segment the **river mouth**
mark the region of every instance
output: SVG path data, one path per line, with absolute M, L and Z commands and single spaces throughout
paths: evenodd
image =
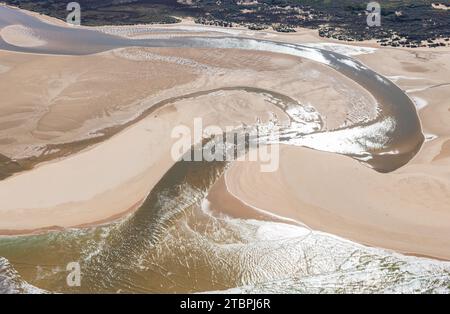
M 158 267 L 162 267 L 160 246 L 164 243 L 168 231 L 188 221 L 180 222 L 180 217 L 195 217 L 196 224 L 201 225 L 203 220 L 208 219 L 199 210 L 209 187 L 224 170 L 225 163 L 195 162 L 178 162 L 167 174 L 152 191 L 138 211 L 119 221 L 108 225 L 85 229 L 14 238 L 4 238 L 0 240 L 0 253 L 9 260 L 19 272 L 23 278 L 44 289 L 57 292 L 74 292 L 74 289 L 67 289 L 64 278 L 64 262 L 72 260 L 81 261 L 83 272 L 83 286 L 75 291 L 82 292 L 193 292 L 197 290 L 194 286 L 189 291 L 182 288 L 188 285 L 189 278 L 180 281 L 176 287 L 169 288 L 170 284 L 164 276 L 164 271 L 157 275 Z M 172 272 L 177 273 L 176 269 L 167 266 Z M 181 250 L 172 254 L 182 254 Z M 141 277 L 146 280 L 136 280 Z
M 352 58 L 330 51 L 299 45 L 235 37 L 218 37 L 204 38 L 195 36 L 165 39 L 129 39 L 106 34 L 89 29 L 64 27 L 48 24 L 17 10 L 2 6 L 0 10 L 0 27 L 18 23 L 31 29 L 48 44 L 37 47 L 19 47 L 11 45 L 0 39 L 0 49 L 24 52 L 54 54 L 84 55 L 119 48 L 135 46 L 140 47 L 150 47 L 235 49 L 265 51 L 291 55 L 312 60 L 330 67 L 357 83 L 371 94 L 376 100 L 380 109 L 377 118 L 360 124 L 347 126 L 324 134 L 318 134 L 303 140 L 290 141 L 290 144 L 309 147 L 315 149 L 348 155 L 364 162 L 371 163 L 374 169 L 381 172 L 388 172 L 393 171 L 408 163 L 420 149 L 425 139 L 421 129 L 421 125 L 413 102 L 402 90 L 389 80 L 383 77 Z M 346 147 L 337 148 L 324 142 L 323 137 L 335 136 L 333 140 Z M 24 161 L 23 164 L 35 164 L 36 161 Z M 154 107 L 163 106 L 163 102 Z M 354 138 L 348 139 L 353 134 Z M 103 136 L 96 139 L 102 140 Z M 47 160 L 52 156 L 46 156 Z M 381 142 L 377 140 L 383 138 Z
M 433 289 L 445 289 L 450 271 L 448 263 L 395 254 L 378 249 L 366 247 L 332 236 L 301 227 L 266 221 L 238 219 L 212 214 L 205 202 L 209 187 L 220 177 L 228 165 L 224 162 L 189 162 L 181 161 L 174 166 L 152 191 L 147 199 L 138 211 L 112 224 L 85 229 L 51 233 L 33 236 L 0 239 L 0 251 L 18 273 L 14 273 L 18 280 L 51 292 L 74 293 L 190 293 L 210 291 L 287 293 L 326 293 L 359 292 L 412 292 L 428 287 L 433 282 Z M 67 287 L 66 282 L 66 264 L 78 260 L 83 273 L 80 287 Z M 364 279 L 365 285 L 358 284 Z M 416 284 L 408 285 L 413 280 Z
M 242 286 L 240 291 L 307 292 L 333 292 L 352 291 L 356 282 L 371 272 L 371 284 L 361 288 L 370 292 L 397 287 L 411 280 L 419 280 L 424 287 L 432 280 L 439 281 L 438 288 L 444 288 L 449 265 L 399 256 L 375 249 L 370 249 L 303 228 L 281 226 L 277 223 L 219 217 L 211 214 L 205 206 L 205 198 L 209 189 L 223 173 L 227 166 L 225 162 L 180 162 L 175 164 L 152 191 L 140 209 L 119 221 L 107 225 L 78 230 L 69 230 L 35 236 L 0 238 L 0 255 L 6 257 L 24 280 L 43 289 L 53 292 L 198 292 L 230 289 Z M 381 172 L 390 172 L 408 163 L 422 146 L 423 138 L 419 120 L 411 100 L 393 83 L 345 56 L 315 49 L 313 53 L 318 53 L 330 66 L 367 89 L 381 105 L 381 112 L 376 119 L 328 132 L 318 129 L 305 134 L 291 127 L 282 130 L 282 142 L 346 155 L 356 159 Z M 0 48 L 15 51 L 38 53 L 73 54 L 87 54 L 130 45 L 130 41 L 113 37 L 102 37 L 94 32 L 83 33 L 89 45 L 65 45 L 69 40 L 56 42 L 60 28 L 45 26 L 41 31 L 47 30 L 54 37 L 47 40 L 48 46 L 22 48 L 0 43 Z M 280 53 L 312 52 L 299 46 L 280 45 L 269 42 L 224 37 L 206 41 L 200 37 L 185 39 L 131 42 L 133 45 L 145 47 L 154 46 L 275 50 Z M 65 265 L 79 260 L 83 272 L 82 287 L 67 287 Z M 27 168 L 6 158 L 1 159 L 3 178 Z M 268 94 L 285 105 L 296 101 L 287 96 L 247 87 L 233 87 L 235 89 Z M 322 277 L 321 288 L 307 279 L 317 274 L 331 273 L 335 275 Z M 333 141 L 349 144 L 340 150 L 322 140 L 330 136 Z M 326 266 L 331 248 L 338 261 Z M 38 28 L 43 27 L 22 17 L 23 21 Z M 67 39 L 79 32 L 69 31 Z M 79 144 L 83 148 L 93 143 Z M 319 260 L 321 265 L 312 267 Z

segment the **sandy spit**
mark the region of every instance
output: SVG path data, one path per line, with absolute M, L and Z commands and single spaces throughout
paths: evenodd
M 417 51 L 388 48 L 357 57 L 380 74 L 402 78 L 396 82 L 403 90 L 412 90 L 410 97 L 419 97 L 429 104 L 418 112 L 425 133 L 433 134 L 433 141 L 427 141 L 414 159 L 406 166 L 392 173 L 386 174 L 377 173 L 350 158 L 302 148 L 282 147 L 279 171 L 267 174 L 258 171 L 258 165 L 253 163 L 235 163 L 226 173 L 224 179 L 227 184 L 213 190 L 210 199 L 227 198 L 213 194 L 230 194 L 242 204 L 246 204 L 243 210 L 252 211 L 257 215 L 255 208 L 303 223 L 312 228 L 341 236 L 357 242 L 410 254 L 450 260 L 450 114 L 448 74 L 450 70 L 449 51 Z M 228 207 L 212 202 L 211 207 L 219 207 L 226 211 Z
M 45 45 L 47 42 L 34 35 L 33 30 L 21 25 L 10 25 L 1 29 L 0 36 L 8 43 L 15 46 L 24 47 L 36 47 Z

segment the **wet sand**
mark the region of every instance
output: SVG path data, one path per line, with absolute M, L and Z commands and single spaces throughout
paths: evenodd
M 171 158 L 170 150 L 176 139 L 171 138 L 172 127 L 182 124 L 192 127 L 193 120 L 199 115 L 203 116 L 205 126 L 212 124 L 224 127 L 232 124 L 253 123 L 257 117 L 266 122 L 271 116 L 270 111 L 282 117 L 283 113 L 277 107 L 265 102 L 263 98 L 240 91 L 228 91 L 224 95 L 192 97 L 158 109 L 145 119 L 127 128 L 103 143 L 97 144 L 78 153 L 60 160 L 41 164 L 34 169 L 0 181 L 0 193 L 2 201 L 0 229 L 3 234 L 18 234 L 85 225 L 108 221 L 130 212 L 131 208 L 137 209 L 153 187 L 172 166 L 176 161 Z M 246 114 L 241 106 L 248 101 L 242 101 L 248 97 L 253 97 L 251 110 Z M 27 198 L 19 197 L 26 190 Z M 238 116 L 240 121 L 234 122 Z
M 364 244 L 391 249 L 405 253 L 446 259 L 450 259 L 450 209 L 450 183 L 448 179 L 448 158 L 446 164 L 419 167 L 409 166 L 390 174 L 379 174 L 347 157 L 300 148 L 286 146 L 281 149 L 280 169 L 274 173 L 262 173 L 258 171 L 258 164 L 236 162 L 225 174 L 226 187 L 219 192 L 212 189 L 212 193 L 227 193 L 248 206 L 241 215 L 248 216 L 251 211 L 258 215 L 254 208 L 303 223 L 313 229 L 327 232 Z M 212 203 L 225 211 L 227 206 L 221 207 L 221 203 Z
M 325 129 L 344 124 L 353 110 L 353 102 L 348 101 L 349 97 L 369 108 L 375 106 L 372 97 L 355 83 L 324 66 L 289 56 L 260 52 L 244 52 L 229 50 L 219 54 L 217 50 L 184 50 L 184 60 L 193 60 L 186 65 L 179 65 L 180 52 L 169 49 L 146 49 L 132 48 L 87 57 L 43 56 L 3 52 L 3 62 L 14 69 L 5 78 L 4 92 L 14 87 L 15 81 L 33 73 L 40 73 L 39 67 L 45 65 L 50 78 L 25 81 L 27 93 L 17 93 L 17 104 L 38 101 L 42 104 L 35 107 L 26 107 L 10 115 L 20 115 L 29 123 L 6 127 L 0 132 L 15 141 L 5 143 L 1 149 L 23 167 L 15 170 L 29 169 L 38 164 L 33 170 L 17 174 L 0 182 L 2 201 L 0 230 L 5 234 L 18 234 L 86 225 L 105 221 L 127 213 L 146 197 L 151 189 L 175 162 L 168 156 L 173 139 L 169 141 L 171 129 L 181 123 L 189 125 L 195 117 L 208 117 L 210 110 L 218 112 L 212 121 L 219 125 L 252 124 L 260 117 L 268 118 L 271 111 L 282 121 L 283 113 L 263 97 L 243 91 L 227 91 L 209 96 L 198 94 L 198 90 L 226 89 L 236 84 L 277 91 L 294 97 L 302 103 L 314 103 L 325 120 Z M 4 103 L 5 120 L 11 110 L 18 110 L 13 98 L 11 103 Z M 184 103 L 183 94 L 194 99 L 174 110 L 172 103 Z M 160 56 L 172 55 L 172 59 L 160 59 L 149 63 L 147 57 L 154 58 Z M 93 83 L 97 88 L 87 95 L 82 91 Z M 50 86 L 55 86 L 54 94 L 49 96 L 46 92 Z M 18 197 L 23 191 L 30 191 L 26 199 Z M 300 79 L 292 81 L 293 72 Z M 138 119 L 132 116 L 142 110 Z M 117 171 L 117 165 L 128 165 Z M 109 84 L 118 84 L 112 91 Z M 164 65 L 164 77 L 159 74 Z M 58 73 L 55 80 L 51 73 Z M 65 71 L 71 74 L 64 78 Z M 103 71 L 105 76 L 97 76 Z M 157 75 L 162 79 L 155 81 Z
M 375 112 L 376 118 L 366 116 L 363 111 L 366 107 L 359 104 L 353 108 L 355 112 L 351 112 L 350 125 L 344 124 L 336 129 L 334 141 L 339 143 L 339 147 L 323 141 L 324 134 L 318 134 L 303 141 L 301 145 L 317 149 L 365 158 L 370 165 L 379 171 L 391 171 L 402 166 L 414 156 L 422 144 L 424 138 L 420 128 L 420 124 L 411 100 L 395 85 L 363 65 L 344 55 L 308 45 L 294 45 L 273 41 L 227 36 L 203 38 L 197 36 L 163 39 L 134 40 L 101 33 L 88 28 L 80 28 L 72 29 L 49 24 L 43 22 L 18 11 L 0 7 L 6 19 L 0 21 L 4 25 L 10 25 L 11 21 L 19 21 L 32 28 L 34 32 L 44 37 L 48 44 L 41 48 L 32 50 L 21 48 L 22 52 L 83 55 L 125 46 L 189 48 L 194 48 L 201 52 L 204 48 L 213 49 L 228 50 L 232 49 L 273 52 L 301 57 L 326 65 L 342 74 L 371 93 L 379 104 Z M 131 59 L 145 61 L 155 61 L 155 57 L 150 53 L 133 53 Z M 366 137 L 357 139 L 353 137 L 353 144 L 341 146 L 341 142 L 348 142 L 350 134 L 342 131 L 347 129 L 355 136 Z M 190 60 L 174 58 L 178 64 L 189 64 Z M 173 60 L 173 57 L 156 56 L 156 60 Z M 3 46 L 5 48 L 16 52 L 18 47 Z M 63 37 L 54 37 L 53 33 L 64 33 Z M 360 47 L 356 49 L 360 54 L 364 49 Z M 350 96 L 351 103 L 355 106 L 355 100 Z M 373 133 L 377 133 L 378 140 L 373 138 Z M 47 36 L 47 30 L 54 32 Z M 367 160 L 368 153 L 373 156 Z M 126 53 L 126 57 L 130 58 L 130 53 Z M 333 85 L 340 85 L 335 81 Z M 351 130 L 352 125 L 357 127 Z M 354 121 L 355 116 L 359 121 Z M 339 50 L 343 50 L 341 44 Z
M 45 67 L 49 74 L 49 78 L 25 81 L 31 89 L 17 95 L 16 103 L 1 109 L 12 115 L 5 122 L 17 119 L 17 124 L 4 124 L 2 154 L 15 159 L 35 154 L 36 140 L 44 146 L 50 143 L 72 142 L 109 126 L 132 120 L 132 113 L 146 110 L 152 103 L 202 88 L 218 88 L 220 82 L 226 81 L 241 85 L 278 90 L 305 103 L 311 102 L 324 116 L 331 129 L 343 125 L 351 113 L 352 104 L 348 103 L 350 86 L 355 87 L 359 99 L 369 107 L 373 100 L 365 91 L 335 71 L 308 61 L 302 61 L 300 67 L 297 58 L 269 53 L 207 50 L 200 54 L 190 50 L 183 51 L 183 57 L 197 62 L 180 67 L 181 57 L 154 60 L 154 55 L 177 55 L 178 51 L 158 48 L 150 51 L 150 63 L 131 60 L 118 51 L 80 58 L 57 56 L 40 56 L 1 52 L 0 64 L 7 68 L 5 79 L 11 86 L 3 85 L 5 93 L 24 77 Z M 295 220 L 301 223 L 360 242 L 405 252 L 449 259 L 449 195 L 448 160 L 443 142 L 448 134 L 444 98 L 448 90 L 441 85 L 443 91 L 426 98 L 430 105 L 420 111 L 424 129 L 439 135 L 439 139 L 426 143 L 417 157 L 407 166 L 391 174 L 380 174 L 347 157 L 293 147 L 283 148 L 281 156 L 283 161 L 279 172 L 265 176 L 255 169 L 255 163 L 235 163 L 226 175 L 221 188 L 213 189 L 213 193 L 233 193 L 234 210 L 253 206 L 267 211 L 264 220 L 274 214 Z M 118 217 L 139 206 L 151 189 L 175 162 L 168 158 L 171 141 L 161 140 L 169 137 L 170 126 L 189 122 L 198 115 L 205 116 L 205 107 L 212 111 L 210 121 L 219 125 L 245 121 L 250 124 L 259 114 L 267 119 L 268 111 L 277 111 L 258 98 L 234 95 L 221 101 L 208 97 L 178 105 L 160 109 L 155 114 L 132 125 L 101 143 L 63 159 L 43 164 L 33 170 L 19 174 L 0 182 L 0 196 L 3 206 L 0 210 L 0 228 L 4 235 L 88 225 Z M 415 60 L 399 69 L 388 64 L 396 62 L 390 50 L 379 49 L 377 53 L 360 57 L 364 63 L 385 75 L 408 75 L 426 73 L 429 65 L 417 65 Z M 105 82 L 95 86 L 96 95 L 82 94 L 99 79 Z M 34 121 L 17 139 L 11 135 L 28 124 L 20 121 Z M 111 85 L 131 91 L 126 98 L 122 92 L 110 93 Z M 448 59 L 437 54 L 427 62 L 438 60 L 448 67 Z M 292 82 L 292 74 L 306 72 L 303 80 Z M 228 105 L 240 97 L 242 101 L 230 113 Z M 230 200 L 229 195 L 214 196 L 212 192 L 210 200 Z M 443 84 L 442 77 L 427 73 L 438 84 Z M 261 212 L 248 213 L 245 217 L 261 218 Z M 442 120 L 434 126 L 426 121 L 438 117 Z M 70 65 L 67 72 L 78 72 L 78 76 L 70 76 L 62 71 Z M 437 150 L 442 158 L 431 164 Z M 160 73 L 168 75 L 158 87 Z M 136 73 L 148 75 L 148 80 L 142 81 L 142 75 L 132 76 Z M 220 204 L 211 203 L 215 210 L 221 210 Z M 79 106 L 87 101 L 96 106 Z M 154 87 L 154 95 L 148 92 L 148 86 Z M 26 198 L 20 198 L 24 191 L 30 191 Z M 153 68 L 139 71 L 144 64 Z M 388 62 L 378 63 L 380 55 Z M 74 101 L 68 111 L 67 100 Z M 301 34 L 288 40 L 299 40 Z M 251 105 L 241 110 L 244 102 Z M 29 107 L 30 100 L 38 105 Z M 448 73 L 447 67 L 438 73 Z M 344 89 L 336 82 L 344 82 Z M 269 77 L 277 77 L 277 83 Z
M 355 118 L 347 99 L 351 99 L 352 105 L 356 102 L 368 111 L 368 116 L 355 117 L 361 119 L 369 118 L 375 112 L 371 96 L 360 90 L 357 84 L 343 77 L 338 78 L 342 82 L 335 87 L 334 71 L 325 68 L 315 71 L 316 66 L 293 57 L 276 55 L 272 53 L 209 49 L 157 49 L 124 49 L 81 58 L 61 56 L 56 57 L 2 52 L 2 67 L 6 69 L 2 84 L 4 94 L 20 82 L 26 93 L 19 93 L 3 106 L 1 152 L 18 165 L 16 171 L 4 171 L 3 178 L 15 172 L 32 168 L 35 164 L 72 154 L 88 146 L 104 140 L 143 117 L 148 108 L 152 110 L 165 99 L 202 89 L 230 85 L 229 82 L 259 86 L 288 92 L 304 103 L 312 103 L 326 118 L 326 129 L 333 129 L 347 122 L 350 115 Z M 280 76 L 280 82 L 275 84 L 264 79 L 266 75 L 263 71 L 270 71 L 269 75 Z M 33 73 L 40 73 L 44 67 L 49 73 L 47 78 L 34 79 Z M 290 76 L 295 72 L 300 82 L 290 82 Z M 323 84 L 311 83 L 313 78 L 320 80 Z M 95 86 L 95 90 L 86 91 L 86 86 Z M 126 93 L 121 89 L 121 85 L 128 86 Z M 321 99 L 324 92 L 328 95 L 327 99 Z M 255 70 L 260 74 L 251 73 L 249 72 Z M 359 89 L 358 94 L 351 89 Z M 99 76 L 99 71 L 105 75 Z
M 276 174 L 262 174 L 250 163 L 235 163 L 225 175 L 227 184 L 219 193 L 231 194 L 241 202 L 248 205 L 245 210 L 260 213 L 251 208 L 257 208 L 304 223 L 314 229 L 321 230 L 369 245 L 395 250 L 399 252 L 450 260 L 450 153 L 449 149 L 450 129 L 450 113 L 448 75 L 450 71 L 450 51 L 421 51 L 388 48 L 379 50 L 374 54 L 358 56 L 364 63 L 395 81 L 410 97 L 419 96 L 426 101 L 427 106 L 417 110 L 425 133 L 434 135 L 423 146 L 418 154 L 405 166 L 389 174 L 380 175 L 364 167 L 354 160 L 326 153 L 299 148 L 283 147 L 281 167 Z

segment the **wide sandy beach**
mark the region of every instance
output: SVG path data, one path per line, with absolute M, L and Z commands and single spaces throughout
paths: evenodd
M 410 254 L 430 256 L 443 259 L 450 259 L 450 127 L 450 85 L 448 80 L 450 51 L 394 49 L 384 48 L 373 53 L 357 57 L 370 67 L 394 81 L 415 101 L 424 132 L 427 139 L 418 155 L 406 166 L 390 174 L 380 174 L 368 169 L 356 161 L 342 156 L 295 147 L 282 147 L 279 172 L 264 174 L 254 170 L 258 167 L 249 163 L 235 163 L 225 174 L 225 186 L 211 190 L 216 193 L 225 193 L 245 204 L 248 210 L 268 212 L 304 223 L 313 229 L 321 230 L 369 245 L 387 248 Z M 218 196 L 210 195 L 212 199 Z
M 343 124 L 350 109 L 345 100 L 356 95 L 369 106 L 374 105 L 371 97 L 353 82 L 326 67 L 309 61 L 281 55 L 232 51 L 223 52 L 219 55 L 217 51 L 182 51 L 184 61 L 189 58 L 187 65 L 178 65 L 180 51 L 165 49 L 145 49 L 129 48 L 87 57 L 56 57 L 21 54 L 3 52 L 3 63 L 11 69 L 2 76 L 4 94 L 20 81 L 26 93 L 19 93 L 2 107 L 4 120 L 2 151 L 4 155 L 19 162 L 33 156 L 37 166 L 32 170 L 16 174 L 0 182 L 0 192 L 2 199 L 0 230 L 5 234 L 19 234 L 42 230 L 81 226 L 111 220 L 129 212 L 143 201 L 153 187 L 175 162 L 170 156 L 170 150 L 175 139 L 171 139 L 171 130 L 178 125 L 192 125 L 194 118 L 203 117 L 204 125 L 235 126 L 254 123 L 258 118 L 263 122 L 274 116 L 282 122 L 284 113 L 272 104 L 264 95 L 236 90 L 214 92 L 196 97 L 195 91 L 212 91 L 219 88 L 242 86 L 278 91 L 291 95 L 302 101 L 316 104 L 323 114 L 329 117 L 328 126 Z M 22 80 L 32 73 L 37 73 L 40 67 L 47 68 L 48 80 Z M 99 137 L 105 140 L 80 149 L 79 141 Z M 290 76 L 302 68 L 301 81 L 291 82 Z M 336 77 L 340 77 L 341 83 L 337 88 L 333 83 Z M 13 116 L 18 120 L 16 124 L 7 123 Z M 69 156 L 71 145 L 78 153 Z M 50 86 L 54 86 L 52 96 L 46 92 Z M 20 105 L 36 101 L 33 107 Z M 313 80 L 317 76 L 321 78 L 320 85 Z M 27 191 L 27 198 L 21 198 L 23 191 Z M 279 77 L 275 82 L 271 76 Z
M 181 124 L 191 127 L 195 117 L 203 117 L 205 125 L 234 126 L 268 120 L 275 116 L 282 122 L 287 119 L 283 112 L 269 101 L 265 95 L 237 90 L 216 90 L 242 86 L 278 92 L 314 107 L 324 119 L 324 130 L 332 130 L 356 119 L 376 114 L 376 104 L 372 96 L 359 85 L 330 68 L 313 61 L 286 55 L 264 52 L 207 49 L 125 48 L 82 57 L 39 55 L 0 51 L 0 95 L 10 100 L 0 105 L 0 154 L 20 166 L 11 176 L 0 181 L 0 233 L 5 235 L 30 233 L 103 223 L 122 217 L 138 208 L 151 190 L 175 162 L 169 155 L 175 139 L 171 138 L 171 129 Z M 282 145 L 279 171 L 262 174 L 256 162 L 234 162 L 208 196 L 214 211 L 245 218 L 271 219 L 301 224 L 365 244 L 394 250 L 405 253 L 450 260 L 450 87 L 447 75 L 450 71 L 450 49 L 420 50 L 381 48 L 371 42 L 357 44 L 365 47 L 330 45 L 331 49 L 340 49 L 360 60 L 369 67 L 394 81 L 416 102 L 425 135 L 428 139 L 417 156 L 407 165 L 389 174 L 381 174 L 348 157 L 291 146 Z M 23 47 L 45 44 L 24 30 L 16 27 L 0 31 L 4 40 Z M 309 29 L 290 36 L 267 33 L 254 35 L 278 41 L 317 44 L 320 39 Z M 20 88 L 23 92 L 10 95 L 10 91 Z

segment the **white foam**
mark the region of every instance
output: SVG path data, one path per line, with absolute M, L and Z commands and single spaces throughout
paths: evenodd
M 0 256 L 0 294 L 18 294 L 22 293 L 29 294 L 42 294 L 47 293 L 46 291 L 38 288 L 30 284 L 23 279 L 16 270 L 6 258 Z
M 438 138 L 438 136 L 434 134 L 428 133 L 424 133 L 426 143 L 427 142 L 429 142 L 434 140 Z
M 380 75 L 379 74 L 375 74 L 376 79 L 380 82 L 384 84 L 389 84 L 389 81 L 388 81 Z
M 201 209 L 203 212 L 209 214 L 210 216 L 212 212 L 211 209 L 209 200 L 207 198 L 203 198 L 205 199 L 202 199 L 201 204 Z
M 330 61 L 317 49 L 307 47 L 303 47 L 295 46 L 287 44 L 288 45 L 281 45 L 285 47 L 285 49 L 280 49 L 280 51 L 273 51 L 275 52 L 279 52 L 288 54 L 305 58 L 314 61 L 324 64 L 329 65 Z
M 365 54 L 369 54 L 373 53 L 378 50 L 375 48 L 356 46 L 343 44 L 331 43 L 308 43 L 303 45 L 314 48 L 318 48 L 322 49 L 341 54 L 347 56 L 353 56 Z
M 350 59 L 339 59 L 340 62 L 345 64 L 357 70 L 361 70 L 362 68 L 361 66 L 354 61 Z
M 316 111 L 314 107 L 310 105 L 301 106 L 299 105 L 294 105 L 288 107 L 285 111 L 293 120 L 292 124 L 289 129 L 299 133 L 306 134 L 321 130 L 322 125 L 322 119 L 320 113 Z
M 263 241 L 292 239 L 299 238 L 307 236 L 311 233 L 310 229 L 303 227 L 286 224 L 281 223 L 277 223 L 262 223 L 257 230 L 256 234 L 256 238 Z
M 389 250 L 366 246 L 323 232 L 305 230 L 304 228 L 278 223 L 262 221 L 233 219 L 228 222 L 245 236 L 245 242 L 234 246 L 236 253 L 232 255 L 240 265 L 240 285 L 231 289 L 213 292 L 228 293 L 334 293 L 338 292 L 357 293 L 415 293 L 427 291 L 448 293 L 450 289 L 448 285 L 450 263 L 421 257 L 405 256 Z
M 424 78 L 420 77 L 416 77 L 406 76 L 399 75 L 395 76 L 386 76 L 392 81 L 397 82 L 399 80 L 421 80 Z
M 395 129 L 396 122 L 393 118 L 390 117 L 373 124 L 366 126 L 359 126 L 351 128 L 334 131 L 317 133 L 306 135 L 302 137 L 289 140 L 287 144 L 303 146 L 323 151 L 332 152 L 342 154 L 348 154 L 365 155 L 367 151 L 383 148 L 389 142 L 390 138 L 387 133 Z

